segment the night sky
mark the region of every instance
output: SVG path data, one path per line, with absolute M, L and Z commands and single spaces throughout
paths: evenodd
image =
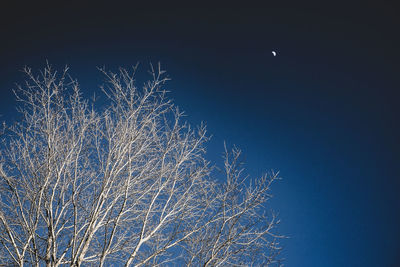
M 26 77 L 19 71 L 26 65 L 38 70 L 45 66 L 46 60 L 60 70 L 66 65 L 70 66 L 72 76 L 78 80 L 85 95 L 101 95 L 99 87 L 105 80 L 96 68 L 102 66 L 115 71 L 120 66 L 129 68 L 140 61 L 139 81 L 145 82 L 148 64 L 160 62 L 172 79 L 166 86 L 176 104 L 186 112 L 188 121 L 195 126 L 204 120 L 213 139 L 209 143 L 207 157 L 221 164 L 224 140 L 229 145 L 236 145 L 242 149 L 249 174 L 257 176 L 269 170 L 279 170 L 282 178 L 273 188 L 274 197 L 270 207 L 279 211 L 281 220 L 279 232 L 290 238 L 283 240 L 285 266 L 400 266 L 399 136 L 400 44 L 400 16 L 394 6 L 380 1 L 350 1 L 345 2 L 331 1 L 309 2 L 299 1 L 254 5 L 213 4 L 179 5 L 150 3 L 146 6 L 141 4 L 124 5 L 114 1 L 93 4 L 73 2 L 28 5 L 18 1 L 12 6 L 3 3 L 0 9 L 0 109 L 1 119 L 10 122 L 15 115 L 15 101 L 11 90 Z

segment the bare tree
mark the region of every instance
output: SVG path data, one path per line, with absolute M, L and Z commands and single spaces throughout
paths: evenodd
M 239 162 L 240 152 L 237 148 L 230 152 L 225 149 L 225 182 L 215 178 L 213 168 L 205 158 L 206 128 L 202 126 L 194 129 L 182 120 L 183 113 L 166 97 L 166 92 L 162 87 L 167 79 L 160 67 L 151 70 L 151 79 L 139 90 L 135 84 L 135 67 L 132 72 L 122 69 L 116 74 L 102 70 L 108 81 L 102 89 L 109 101 L 106 107 L 95 108 L 95 103 L 84 100 L 77 82 L 68 76 L 67 69 L 59 74 L 48 66 L 36 76 L 29 68 L 24 69 L 29 80 L 15 92 L 20 105 L 21 120 L 8 128 L 2 138 L 0 157 L 0 262 L 22 266 L 97 265 L 152 266 L 174 264 L 192 266 L 240 266 L 277 264 L 276 256 L 280 249 L 273 229 L 279 221 L 273 214 L 267 214 L 266 203 L 270 196 L 270 184 L 277 178 L 276 174 L 266 175 L 258 179 L 250 179 L 243 175 Z

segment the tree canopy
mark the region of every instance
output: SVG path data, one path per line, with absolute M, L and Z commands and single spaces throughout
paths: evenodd
M 279 265 L 279 235 L 273 230 L 280 220 L 267 207 L 271 185 L 279 177 L 275 172 L 253 179 L 245 175 L 241 164 L 239 148 L 225 149 L 224 166 L 224 181 L 215 177 L 213 164 L 207 160 L 205 154 L 208 137 L 205 126 L 192 127 L 182 119 L 183 113 L 172 103 L 162 85 L 168 80 L 159 65 L 155 68 L 151 67 L 151 78 L 140 87 L 135 84 L 135 67 L 131 70 L 121 69 L 116 73 L 101 70 L 107 80 L 102 89 L 108 101 L 101 109 L 91 101 L 84 98 L 77 82 L 68 75 L 68 69 L 58 73 L 49 66 L 37 74 L 26 68 L 27 81 L 16 90 L 21 119 L 3 130 L 0 154 L 0 262 L 17 265 L 76 266 L 97 265 L 152 266 L 174 264 L 192 266 L 226 266 Z

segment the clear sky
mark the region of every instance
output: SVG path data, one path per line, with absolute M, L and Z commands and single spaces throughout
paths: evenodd
M 125 5 L 116 2 L 89 4 L 66 1 L 62 4 L 2 4 L 0 20 L 0 112 L 5 120 L 10 121 L 15 110 L 15 103 L 11 90 L 16 82 L 22 82 L 24 77 L 20 71 L 25 64 L 35 69 L 43 68 L 47 59 L 54 67 L 61 68 L 67 64 L 71 69 L 71 75 L 79 81 L 85 94 L 90 95 L 97 90 L 103 79 L 96 67 L 103 66 L 114 71 L 118 66 L 129 67 L 140 61 L 143 74 L 149 62 L 161 62 L 172 78 L 167 87 L 176 104 L 186 111 L 189 120 L 193 125 L 205 121 L 213 137 L 209 144 L 209 157 L 216 160 L 222 153 L 224 140 L 231 145 L 235 144 L 243 150 L 249 173 L 257 176 L 270 169 L 279 170 L 283 179 L 274 188 L 273 208 L 280 211 L 281 223 L 280 232 L 291 238 L 283 241 L 285 266 L 398 266 L 400 249 L 399 148 L 399 77 L 400 63 L 399 17 L 394 7 L 381 1 L 350 1 L 333 1 L 306 2 L 298 1 L 259 5 L 217 5 L 213 4 L 179 5 L 151 3 L 147 6 L 135 4 Z

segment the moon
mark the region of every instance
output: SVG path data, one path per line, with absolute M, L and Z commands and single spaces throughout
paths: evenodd
M 274 51 L 272 51 L 273 56 L 276 56 L 278 54 Z

